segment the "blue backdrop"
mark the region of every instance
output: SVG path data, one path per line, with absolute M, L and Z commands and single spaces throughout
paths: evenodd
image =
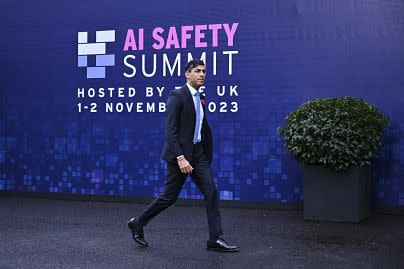
M 0 173 L 0 190 L 13 190 L 31 192 L 57 192 L 127 196 L 155 196 L 161 193 L 165 177 L 165 163 L 159 159 L 164 141 L 164 114 L 158 107 L 166 101 L 169 90 L 184 84 L 183 69 L 190 52 L 193 58 L 205 57 L 208 72 L 205 91 L 210 110 L 208 115 L 214 138 L 214 158 L 212 168 L 223 200 L 242 200 L 294 202 L 303 200 L 302 170 L 295 161 L 284 154 L 284 148 L 277 138 L 276 130 L 287 114 L 303 102 L 320 97 L 359 96 L 380 109 L 391 119 L 391 127 L 384 139 L 384 147 L 373 169 L 374 205 L 404 206 L 404 74 L 404 1 L 298 0 L 240 1 L 168 1 L 153 4 L 130 1 L 2 1 L 0 57 L 1 82 Z M 180 198 L 203 198 L 191 181 L 187 181 Z M 147 96 L 146 87 L 153 88 L 153 96 Z M 106 105 L 111 103 L 114 111 L 106 111 Z M 134 88 L 135 96 L 129 96 L 129 88 Z M 156 87 L 164 87 L 160 97 Z M 162 43 L 166 46 L 160 49 L 153 47 Z M 100 96 L 100 87 L 104 89 L 105 96 Z M 129 112 L 126 106 L 131 104 L 133 110 Z M 128 37 L 131 28 L 134 34 Z

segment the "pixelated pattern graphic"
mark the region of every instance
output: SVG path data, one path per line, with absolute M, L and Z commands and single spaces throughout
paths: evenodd
M 77 88 L 136 87 L 137 93 L 135 97 L 112 98 L 111 102 L 166 101 L 170 90 L 185 83 L 185 76 L 162 76 L 162 54 L 174 60 L 178 52 L 183 53 L 182 64 L 188 51 L 196 55 L 207 52 L 206 98 L 208 103 L 238 101 L 239 113 L 208 112 L 207 116 L 213 133 L 214 147 L 212 170 L 221 200 L 260 201 L 291 203 L 304 200 L 303 169 L 296 161 L 284 153 L 285 148 L 278 139 L 276 131 L 288 114 L 302 103 L 316 98 L 352 96 L 361 98 L 377 107 L 390 118 L 391 125 L 383 138 L 383 145 L 372 169 L 373 205 L 404 206 L 404 63 L 403 59 L 404 29 L 404 1 L 297 0 L 270 0 L 257 3 L 245 0 L 225 1 L 207 0 L 201 4 L 182 1 L 162 2 L 156 5 L 125 0 L 119 3 L 120 8 L 110 14 L 95 11 L 111 9 L 110 1 L 80 1 L 80 9 L 69 1 L 55 1 L 47 5 L 47 14 L 43 14 L 43 5 L 29 5 L 29 9 L 22 9 L 11 1 L 7 9 L 9 15 L 1 17 L 6 42 L 0 42 L 1 93 L 0 98 L 0 190 L 13 190 L 23 192 L 45 192 L 144 197 L 159 196 L 163 191 L 166 174 L 166 163 L 160 158 L 164 142 L 164 113 L 135 113 L 77 112 Z M 217 47 L 164 50 L 156 52 L 152 48 L 151 30 L 157 26 L 166 28 L 165 37 L 170 26 L 190 25 L 229 22 L 239 22 L 234 48 L 227 48 L 224 36 L 219 37 Z M 145 28 L 145 46 L 143 51 L 122 52 L 127 28 Z M 134 63 L 139 73 L 131 79 L 123 77 L 124 67 L 120 63 L 111 68 L 114 57 L 122 59 L 129 53 L 136 56 Z M 204 199 L 196 185 L 188 178 L 180 194 L 180 198 Z M 218 96 L 216 88 L 221 85 L 238 85 L 239 97 Z M 227 75 L 228 58 L 221 58 L 221 51 L 230 49 L 240 51 L 233 61 L 233 75 Z M 144 69 L 152 72 L 153 53 L 159 59 L 156 74 L 152 79 L 142 76 L 142 54 L 146 55 Z M 144 97 L 144 89 L 149 86 L 166 86 L 162 96 Z M 80 98 L 84 104 L 107 102 L 106 98 Z M 98 29 L 116 29 L 115 43 L 111 34 L 96 34 Z M 217 75 L 212 75 L 214 50 L 218 52 L 216 65 Z M 107 70 L 106 79 L 87 79 L 80 71 L 85 69 L 90 77 L 103 77 Z M 76 37 L 81 28 L 87 30 L 78 34 L 79 51 L 83 54 L 76 54 Z M 210 43 L 213 35 L 207 34 L 203 40 Z M 49 43 L 49 33 L 58 41 Z M 20 53 L 28 49 L 36 53 Z
M 78 32 L 78 67 L 86 67 L 87 74 L 87 78 L 105 78 L 106 74 L 105 73 L 107 66 L 115 66 L 115 54 L 106 54 L 106 45 L 111 42 L 115 42 L 115 30 L 108 30 L 106 31 L 96 31 L 96 43 L 88 43 L 88 32 Z M 96 67 L 88 67 L 88 57 L 95 57 L 96 61 Z

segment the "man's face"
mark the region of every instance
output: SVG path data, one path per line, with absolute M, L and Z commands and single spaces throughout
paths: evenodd
M 185 73 L 187 80 L 187 81 L 190 85 L 196 89 L 198 89 L 204 84 L 206 75 L 206 69 L 204 65 L 198 65 L 190 71 Z

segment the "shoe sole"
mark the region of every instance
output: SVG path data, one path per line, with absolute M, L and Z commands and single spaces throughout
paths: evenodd
M 213 251 L 226 252 L 239 252 L 239 249 L 229 249 L 213 248 L 209 248 L 208 246 L 207 250 L 209 251 Z

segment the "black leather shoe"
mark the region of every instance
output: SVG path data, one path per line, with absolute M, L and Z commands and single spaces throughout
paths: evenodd
M 226 252 L 237 252 L 239 251 L 238 246 L 232 246 L 227 244 L 223 239 L 220 238 L 215 241 L 212 241 L 208 240 L 207 243 L 207 250 L 221 251 Z
M 144 239 L 143 226 L 138 224 L 134 218 L 132 218 L 132 219 L 128 221 L 128 227 L 130 230 L 132 234 L 132 236 L 135 242 L 139 244 L 140 246 L 144 246 L 144 247 L 148 246 L 148 242 Z

